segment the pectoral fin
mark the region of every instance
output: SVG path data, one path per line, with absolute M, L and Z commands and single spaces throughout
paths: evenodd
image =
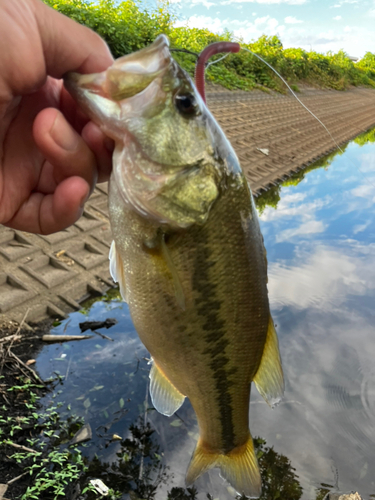
M 124 269 L 121 257 L 117 251 L 115 241 L 112 242 L 109 254 L 110 266 L 110 273 L 114 281 L 119 283 L 120 291 L 122 297 L 125 302 L 127 302 L 126 293 L 126 289 L 125 276 Z
M 279 402 L 283 395 L 284 391 L 284 381 L 279 349 L 277 336 L 272 318 L 270 316 L 266 341 L 260 365 L 256 374 L 253 380 L 259 392 L 268 404 L 272 407 Z
M 184 403 L 185 396 L 181 394 L 161 371 L 153 361 L 150 373 L 150 392 L 153 405 L 158 411 L 164 415 L 169 416 L 173 415 L 180 407 Z

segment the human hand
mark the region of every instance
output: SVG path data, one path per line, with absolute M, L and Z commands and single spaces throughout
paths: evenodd
M 96 182 L 107 180 L 111 169 L 111 141 L 105 138 L 101 131 L 78 110 L 77 106 L 63 86 L 61 78 L 66 72 L 92 73 L 105 70 L 113 61 L 108 48 L 103 40 L 93 32 L 48 7 L 39 0 L 0 0 L 0 223 L 13 228 L 35 233 L 47 234 L 61 230 L 74 223 L 81 215 L 83 206 Z

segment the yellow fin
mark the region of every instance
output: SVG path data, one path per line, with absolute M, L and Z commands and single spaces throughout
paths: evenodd
M 165 235 L 163 234 L 161 242 L 161 252 L 167 266 L 172 276 L 175 292 L 177 302 L 181 309 L 185 311 L 185 297 L 181 282 L 176 268 L 174 264 L 166 243 L 165 240 Z
M 256 374 L 253 380 L 259 392 L 268 404 L 272 407 L 280 401 L 284 392 L 284 381 L 280 355 L 279 351 L 278 340 L 272 318 L 270 315 L 266 341 L 260 365 Z
M 259 497 L 261 493 L 261 478 L 253 444 L 252 438 L 250 435 L 248 440 L 245 444 L 234 449 L 227 454 L 217 454 L 206 451 L 199 440 L 197 446 L 190 463 L 186 477 L 186 483 L 188 487 L 191 484 L 202 474 L 212 468 L 219 467 L 221 471 L 221 476 L 228 481 L 237 492 L 252 497 Z
M 156 365 L 153 360 L 150 375 L 150 393 L 153 404 L 157 411 L 164 415 L 169 416 L 173 415 L 180 407 L 184 403 L 185 396 L 180 393 L 161 371 Z
M 124 271 L 123 264 L 120 256 L 117 251 L 115 241 L 112 241 L 109 254 L 110 266 L 110 273 L 114 281 L 119 283 L 120 291 L 122 297 L 125 302 L 127 302 L 126 293 L 126 287 Z

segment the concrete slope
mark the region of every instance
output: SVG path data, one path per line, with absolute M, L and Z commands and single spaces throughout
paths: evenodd
M 293 96 L 246 92 L 227 92 L 217 91 L 208 93 L 208 105 L 234 147 L 254 193 L 260 192 L 272 184 L 281 180 L 288 174 L 310 164 L 336 148 L 333 140 L 321 124 L 309 114 Z M 339 146 L 375 125 L 375 89 L 356 88 L 345 92 L 329 90 L 306 90 L 297 96 L 326 126 Z

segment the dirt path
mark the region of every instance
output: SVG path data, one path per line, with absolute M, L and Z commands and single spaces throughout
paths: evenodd
M 19 322 L 26 316 L 25 322 L 38 321 L 44 318 L 60 318 L 72 311 L 80 308 L 79 301 L 92 295 L 102 295 L 112 284 L 108 269 L 108 253 L 111 240 L 107 206 L 107 185 L 97 187 L 88 202 L 83 216 L 75 225 L 65 231 L 44 237 L 11 230 L 0 226 L 0 322 L 12 320 Z M 336 148 L 324 128 L 292 97 L 261 92 L 224 91 L 221 87 L 209 87 L 207 91 L 208 105 L 234 146 L 254 193 L 259 192 Z M 346 92 L 313 90 L 306 90 L 298 95 L 302 100 L 326 125 L 338 143 L 343 143 L 375 125 L 375 90 L 365 89 L 354 89 Z

